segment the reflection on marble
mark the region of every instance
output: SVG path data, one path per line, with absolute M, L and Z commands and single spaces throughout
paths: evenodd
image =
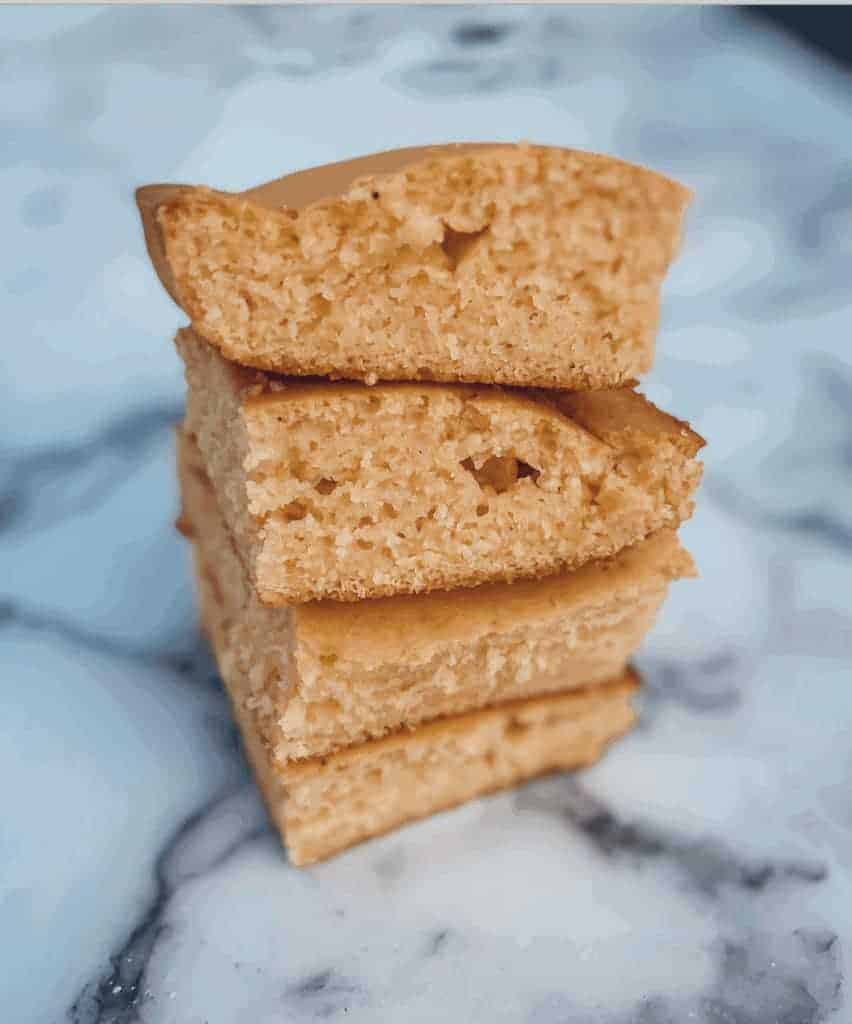
M 603 1024 L 839 1024 L 851 1018 L 844 974 L 852 946 L 852 606 L 852 366 L 849 358 L 852 95 L 848 79 L 732 12 L 707 8 L 498 7 L 3 8 L 0 77 L 5 242 L 0 258 L 5 337 L 0 393 L 0 660 L 3 676 L 0 854 L 0 1003 L 3 1021 L 87 1024 L 225 1024 L 312 1020 L 599 1022 Z M 658 360 L 646 392 L 710 436 L 703 504 L 684 532 L 704 578 L 678 586 L 640 660 L 647 681 L 640 728 L 602 763 L 581 776 L 547 779 L 417 824 L 306 871 L 291 870 L 271 833 L 247 775 L 214 668 L 196 632 L 183 548 L 171 525 L 176 508 L 169 435 L 182 403 L 181 374 L 168 340 L 180 318 L 147 269 L 131 195 L 141 181 L 186 179 L 234 189 L 314 163 L 399 145 L 466 138 L 527 139 L 606 150 L 668 171 L 696 189 L 686 245 L 668 284 Z

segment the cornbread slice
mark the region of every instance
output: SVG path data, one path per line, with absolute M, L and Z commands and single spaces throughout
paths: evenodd
M 197 440 L 224 515 L 261 600 L 272 605 L 328 598 L 345 600 L 462 587 L 552 573 L 613 554 L 663 527 L 675 527 L 689 515 L 702 467 L 693 458 L 704 442 L 685 424 L 666 415 L 630 389 L 586 393 L 532 392 L 471 385 L 334 383 L 287 379 L 235 366 L 186 329 L 176 341 L 186 365 L 188 388 L 186 428 Z
M 303 866 L 326 858 L 408 822 L 552 771 L 585 767 L 599 758 L 608 744 L 628 730 L 636 718 L 629 701 L 638 684 L 634 673 L 628 669 L 615 680 L 584 689 L 516 701 L 439 720 L 320 757 L 282 763 L 265 740 L 255 716 L 232 687 L 233 676 L 224 675 L 246 752 L 258 785 L 293 865 Z M 229 646 L 215 589 L 208 585 L 205 569 L 199 565 L 201 620 L 221 664 L 227 662 Z
M 541 146 L 484 144 L 400 150 L 296 174 L 236 196 L 198 187 L 148 186 L 137 193 L 149 248 L 162 281 L 201 334 L 235 362 L 291 375 L 320 375 L 356 379 L 465 381 L 576 389 L 620 386 L 648 370 L 652 363 L 661 281 L 677 249 L 688 189 L 653 172 L 606 156 Z
M 179 434 L 179 467 L 183 508 L 180 524 L 194 542 L 205 621 L 215 640 L 220 668 L 234 703 L 246 710 L 271 757 L 281 762 L 318 755 L 429 720 L 512 699 L 594 685 L 620 674 L 652 623 L 671 580 L 694 573 L 692 562 L 671 531 L 664 531 L 609 561 L 536 582 L 494 584 L 473 590 L 379 599 L 347 605 L 332 601 L 272 609 L 257 601 L 234 549 L 192 440 Z
M 523 700 L 430 723 L 414 730 L 339 751 L 327 758 L 294 763 L 282 768 L 273 765 L 249 722 L 242 725 L 244 744 L 271 816 L 286 845 L 290 862 L 298 867 L 324 859 L 403 824 L 553 771 L 584 768 L 600 758 L 609 744 L 626 732 L 636 719 L 629 701 L 638 684 L 629 671 L 616 681 L 587 690 Z

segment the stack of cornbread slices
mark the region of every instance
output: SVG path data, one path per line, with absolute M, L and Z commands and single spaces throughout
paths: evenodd
M 183 531 L 192 542 L 202 623 L 215 652 L 256 777 L 294 864 L 309 864 L 412 819 L 545 772 L 587 765 L 632 724 L 636 679 L 627 662 L 652 624 L 671 581 L 695 572 L 675 533 L 692 511 L 702 439 L 634 391 L 635 379 L 651 367 L 662 279 L 677 248 L 688 190 L 656 173 L 604 156 L 548 147 L 480 143 L 400 150 L 295 174 L 236 196 L 188 186 L 148 186 L 137 193 L 149 252 L 164 285 L 192 322 L 176 336 L 188 386 L 186 418 L 177 436 Z

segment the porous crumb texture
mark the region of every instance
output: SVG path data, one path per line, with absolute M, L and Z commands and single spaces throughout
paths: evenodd
M 629 671 L 618 680 L 589 690 L 532 699 L 438 721 L 410 733 L 402 733 L 318 759 L 269 771 L 273 778 L 258 773 L 271 813 L 282 833 L 292 863 L 299 866 L 320 860 L 405 823 L 549 772 L 586 766 L 599 758 L 608 744 L 628 730 L 636 719 L 629 700 L 637 684 Z M 256 748 L 255 762 L 265 754 Z
M 656 173 L 604 156 L 562 149 L 519 145 L 436 152 L 396 172 L 360 178 L 338 195 L 297 208 L 269 209 L 243 197 L 197 188 L 177 188 L 155 209 L 172 291 L 198 331 L 235 362 L 292 375 L 320 375 L 356 379 L 469 381 L 574 389 L 612 387 L 634 379 L 651 367 L 662 279 L 677 249 L 688 190 Z
M 597 684 L 620 674 L 652 623 L 671 580 L 694 572 L 691 561 L 671 531 L 664 531 L 610 561 L 540 581 L 491 585 L 473 590 L 381 599 L 351 604 L 327 601 L 287 609 L 263 607 L 254 595 L 221 516 L 195 446 L 186 435 L 178 435 L 183 509 L 181 523 L 195 544 L 198 582 L 207 630 L 215 638 L 217 658 L 233 701 L 248 715 L 271 755 L 279 762 L 320 755 L 426 721 L 517 698 Z
M 344 600 L 463 587 L 552 573 L 611 555 L 662 528 L 678 526 L 690 513 L 702 466 L 693 459 L 703 442 L 683 423 L 663 414 L 631 389 L 572 394 L 457 385 L 300 382 L 234 367 L 190 331 L 181 331 L 177 343 L 187 367 L 188 395 L 186 429 L 196 438 L 225 517 L 262 601 L 273 605 L 327 598 Z

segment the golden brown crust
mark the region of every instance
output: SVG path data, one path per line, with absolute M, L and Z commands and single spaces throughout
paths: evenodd
M 301 605 L 295 610 L 307 640 L 318 655 L 371 662 L 379 651 L 384 659 L 402 658 L 421 642 L 430 647 L 465 639 L 472 643 L 483 637 L 543 621 L 557 621 L 573 601 L 593 601 L 619 590 L 629 594 L 631 588 L 696 576 L 693 560 L 680 544 L 673 529 L 663 531 L 607 560 L 588 564 L 575 570 L 535 580 L 485 584 L 480 587 L 374 599 L 356 604 L 322 601 Z
M 651 367 L 660 280 L 676 249 L 687 190 L 657 174 L 607 157 L 555 148 L 482 144 L 401 151 L 299 173 L 236 196 L 185 186 L 148 186 L 137 193 L 149 252 L 163 283 L 200 332 L 234 362 L 291 375 L 318 375 L 356 379 L 429 379 L 564 388 L 621 386 Z
M 670 442 L 686 457 L 693 458 L 706 444 L 705 440 L 691 428 L 687 422 L 669 415 L 647 401 L 639 403 L 634 400 L 635 392 L 624 389 L 619 391 L 561 393 L 551 397 L 561 411 L 576 423 L 608 445 L 621 448 L 643 446 L 650 448 L 658 446 L 663 438 Z

